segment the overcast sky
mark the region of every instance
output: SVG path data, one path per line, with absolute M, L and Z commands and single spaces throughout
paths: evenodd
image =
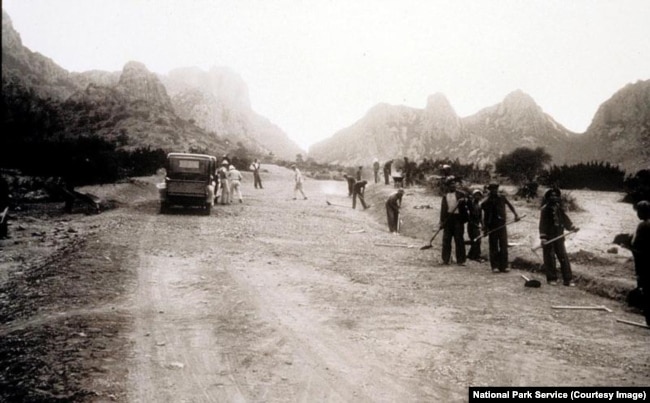
M 239 74 L 248 85 L 253 110 L 273 121 L 303 149 L 358 121 L 373 106 L 381 102 L 424 108 L 429 94 L 444 93 L 462 118 L 501 101 L 509 93 L 519 88 L 533 97 L 543 110 L 571 131 L 585 132 L 599 105 L 628 83 L 650 79 L 650 0 L 506 0 L 445 1 L 425 0 L 6 0 L 1 3 L 27 47 L 52 59 L 68 71 L 104 70 L 119 71 L 129 60 L 143 62 L 150 71 L 165 74 L 178 67 L 197 66 L 207 70 L 213 66 L 226 66 Z

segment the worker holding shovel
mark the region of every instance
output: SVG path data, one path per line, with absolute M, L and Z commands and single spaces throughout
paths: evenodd
M 467 230 L 471 243 L 470 249 L 467 255 L 468 259 L 480 262 L 482 262 L 481 253 L 481 224 L 482 212 L 480 204 L 483 195 L 482 191 L 478 189 L 474 189 L 472 192 L 472 196 L 469 200 L 469 219 L 467 225 Z
M 521 220 L 515 209 L 505 196 L 499 193 L 499 184 L 491 182 L 488 186 L 488 197 L 481 204 L 481 208 L 483 212 L 483 233 L 488 236 L 489 246 L 489 256 L 492 273 L 509 272 L 508 263 L 508 241 L 506 215 L 506 206 L 511 210 L 514 215 L 515 221 Z
M 446 184 L 446 192 L 441 201 L 440 220 L 440 227 L 443 231 L 442 248 L 442 256 L 443 264 L 447 265 L 450 264 L 453 239 L 456 258 L 456 263 L 460 266 L 465 266 L 466 256 L 466 251 L 464 241 L 464 226 L 468 219 L 469 215 L 467 196 L 464 192 L 458 189 L 458 180 L 453 177 L 448 177 Z
M 387 214 L 387 219 L 389 230 L 392 233 L 397 235 L 399 231 L 399 211 L 401 206 L 404 190 L 401 188 L 394 193 L 390 195 L 385 203 L 386 210 Z
M 564 286 L 574 287 L 575 283 L 573 281 L 571 267 L 565 247 L 565 235 L 564 230 L 566 229 L 572 232 L 578 231 L 562 208 L 561 201 L 561 191 L 555 187 L 546 191 L 544 195 L 544 203 L 541 209 L 539 228 L 540 237 L 543 251 L 543 260 L 548 285 L 558 285 L 558 276 L 556 266 L 556 257 L 559 262 Z

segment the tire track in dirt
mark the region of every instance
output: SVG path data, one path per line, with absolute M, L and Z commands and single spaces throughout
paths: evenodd
M 213 298 L 219 290 L 210 286 L 213 275 L 211 262 L 206 260 L 191 246 L 189 250 L 181 245 L 191 234 L 187 231 L 174 232 L 182 227 L 182 221 L 192 220 L 192 225 L 185 227 L 190 231 L 207 227 L 209 217 L 179 216 L 161 217 L 151 216 L 140 234 L 138 265 L 138 283 L 133 303 L 134 327 L 134 359 L 131 383 L 134 392 L 130 400 L 138 402 L 163 401 L 177 401 L 179 397 L 192 401 L 246 401 L 227 368 L 229 364 L 223 360 L 224 353 L 220 347 L 213 330 L 215 314 L 211 310 L 214 306 Z M 169 222 L 181 225 L 161 231 Z
M 310 200 L 291 200 L 291 182 L 267 180 L 263 192 L 245 188 L 243 205 L 218 206 L 209 218 L 185 214 L 150 215 L 139 236 L 138 285 L 135 302 L 133 401 L 181 399 L 204 401 L 459 401 L 466 398 L 467 385 L 556 385 L 566 381 L 578 385 L 607 383 L 611 376 L 629 385 L 647 378 L 638 357 L 632 361 L 635 373 L 624 379 L 617 368 L 625 357 L 594 353 L 615 348 L 618 339 L 633 342 L 638 335 L 623 335 L 621 329 L 609 328 L 601 338 L 589 335 L 598 318 L 548 312 L 548 302 L 591 304 L 601 300 L 578 290 L 544 287 L 534 292 L 524 289 L 516 273 L 493 275 L 485 266 L 470 262 L 467 267 L 438 265 L 439 245 L 427 252 L 410 249 L 372 247 L 373 243 L 421 243 L 410 238 L 390 236 L 369 212 L 326 205 L 322 186 L 344 185 L 306 181 L 305 190 Z

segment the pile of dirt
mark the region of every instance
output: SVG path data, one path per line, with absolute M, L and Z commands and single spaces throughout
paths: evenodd
M 611 266 L 617 263 L 610 259 L 600 256 L 592 252 L 587 251 L 580 249 L 579 251 L 572 253 L 568 253 L 569 257 L 571 261 L 577 264 L 593 266 Z

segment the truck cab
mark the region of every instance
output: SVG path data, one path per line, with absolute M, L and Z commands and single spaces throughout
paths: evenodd
M 160 197 L 160 214 L 166 214 L 170 208 L 177 206 L 182 207 L 200 207 L 206 215 L 209 215 L 214 204 L 214 199 L 216 183 L 216 179 L 214 175 L 216 167 L 216 157 L 210 155 L 185 153 L 169 153 L 167 156 L 165 181 L 157 185 Z

